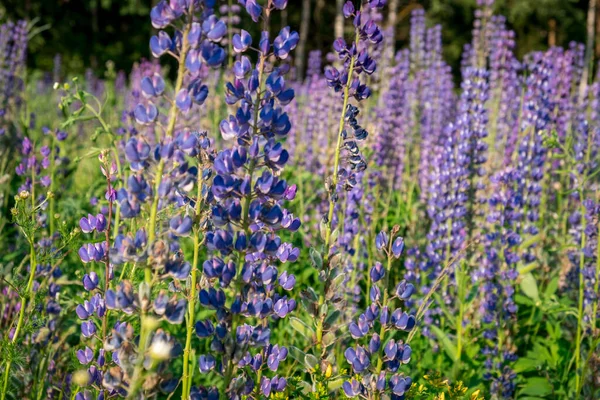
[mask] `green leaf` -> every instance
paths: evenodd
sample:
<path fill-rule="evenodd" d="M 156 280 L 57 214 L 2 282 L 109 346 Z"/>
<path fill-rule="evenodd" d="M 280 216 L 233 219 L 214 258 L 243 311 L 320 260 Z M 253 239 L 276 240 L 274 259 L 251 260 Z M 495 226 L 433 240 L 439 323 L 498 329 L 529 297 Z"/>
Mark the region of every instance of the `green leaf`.
<path fill-rule="evenodd" d="M 304 362 L 306 366 L 309 370 L 315 370 L 316 367 L 318 363 L 318 359 L 314 356 L 310 354 L 306 354 L 304 358 Z"/>
<path fill-rule="evenodd" d="M 518 359 L 514 364 L 513 369 L 515 373 L 520 373 L 532 371 L 536 370 L 539 367 L 543 365 L 543 362 L 539 359 L 523 357 Z"/>
<path fill-rule="evenodd" d="M 302 290 L 301 294 L 304 298 L 305 297 L 312 302 L 314 302 L 318 301 L 318 296 L 312 287 L 308 286 L 303 292 Z"/>
<path fill-rule="evenodd" d="M 314 335 L 315 333 L 313 329 L 304 322 L 296 317 L 290 317 L 290 324 L 292 327 L 294 329 L 307 339 L 311 339 Z"/>
<path fill-rule="evenodd" d="M 522 277 L 520 284 L 521 289 L 525 295 L 536 302 L 536 303 L 540 301 L 539 292 L 537 283 L 535 279 L 531 273 L 525 273 Z"/>
<path fill-rule="evenodd" d="M 323 266 L 323 259 L 319 251 L 318 252 L 315 248 L 311 248 L 309 252 L 311 261 L 313 265 L 316 269 L 321 270 Z"/>
<path fill-rule="evenodd" d="M 327 303 L 323 303 L 320 308 L 319 311 L 319 315 L 322 316 L 326 316 L 328 314 L 329 308 L 328 304 Z"/>
<path fill-rule="evenodd" d="M 528 379 L 523 387 L 520 392 L 520 396 L 526 395 L 543 397 L 552 394 L 553 390 L 553 387 L 548 380 L 548 379 L 540 377 L 533 377 Z"/>
<path fill-rule="evenodd" d="M 554 277 L 549 283 L 544 292 L 544 293 L 546 297 L 550 297 L 554 295 L 557 292 L 559 279 L 558 277 Z"/>
<path fill-rule="evenodd" d="M 334 380 L 329 381 L 328 386 L 329 390 L 332 392 L 341 388 L 343 383 L 345 380 L 346 379 L 339 378 Z"/>
<path fill-rule="evenodd" d="M 324 243 L 326 240 L 328 226 L 325 220 L 325 216 L 324 218 L 322 218 L 320 222 L 319 227 L 320 236 Z"/>
<path fill-rule="evenodd" d="M 288 346 L 288 351 L 290 355 L 293 359 L 297 361 L 302 362 L 304 361 L 305 353 L 301 350 L 294 346 Z"/>
<path fill-rule="evenodd" d="M 451 339 L 439 328 L 433 325 L 430 327 L 433 332 L 438 338 L 442 345 L 442 346 L 450 358 L 455 362 L 456 362 L 458 358 L 457 354 L 457 350 L 455 345 Z"/>
<path fill-rule="evenodd" d="M 331 326 L 336 322 L 339 317 L 340 317 L 341 313 L 339 310 L 334 310 L 334 311 L 330 313 L 327 317 L 324 322 L 326 326 L 330 327 Z"/>

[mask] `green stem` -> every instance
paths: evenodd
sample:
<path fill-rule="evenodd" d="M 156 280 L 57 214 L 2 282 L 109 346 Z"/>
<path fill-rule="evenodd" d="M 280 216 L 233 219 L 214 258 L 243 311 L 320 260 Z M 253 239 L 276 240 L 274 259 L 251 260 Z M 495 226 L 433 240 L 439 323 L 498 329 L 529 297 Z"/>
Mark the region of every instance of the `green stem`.
<path fill-rule="evenodd" d="M 28 282 L 25 291 L 26 293 L 20 296 L 21 303 L 17 325 L 11 341 L 12 346 L 16 343 L 18 339 L 23 326 L 24 318 L 27 305 L 27 300 L 32 298 L 32 291 L 37 262 L 36 261 L 36 256 L 33 238 L 29 238 L 30 246 L 30 272 Z M 5 400 L 12 360 L 7 360 L 5 363 L 5 367 L 3 385 L 0 399 Z M 34 200 L 32 202 L 32 217 L 35 221 L 35 213 Z M 32 189 L 35 182 L 36 181 L 32 181 Z M 32 199 L 33 199 L 33 188 L 32 190 Z"/>
<path fill-rule="evenodd" d="M 110 250 L 110 231 L 112 220 L 112 216 L 113 204 L 112 197 L 109 197 L 107 224 L 105 231 L 105 236 L 106 248 Z M 108 250 L 105 259 L 104 290 L 104 294 L 106 294 L 110 286 L 110 260 Z M 104 343 L 107 337 L 109 314 L 109 310 L 107 309 L 104 314 L 102 320 L 102 342 Z M 106 180 L 107 182 L 108 193 L 112 192 L 111 176 L 110 171 L 110 162 L 106 162 L 105 167 L 107 174 Z M 103 368 L 104 371 L 108 367 L 106 364 Z M 106 390 L 103 390 L 105 397 L 107 393 Z"/>
<path fill-rule="evenodd" d="M 150 213 L 150 218 L 148 230 L 148 242 L 151 246 L 154 241 L 156 234 L 156 223 L 159 199 L 159 190 L 165 166 L 165 159 L 161 157 L 155 176 L 155 182 L 154 195 Z M 175 94 L 179 93 L 183 85 L 183 82 L 186 71 L 185 62 L 189 48 L 188 35 L 191 28 L 192 18 L 190 17 L 182 34 L 182 45 L 179 60 L 178 73 L 174 89 Z M 176 102 L 173 100 L 169 113 L 169 121 L 165 134 L 168 139 L 173 136 L 178 114 Z M 149 276 L 151 279 L 151 272 L 146 271 L 146 281 L 149 281 Z M 190 15 L 192 14 L 190 9 Z"/>
<path fill-rule="evenodd" d="M 5 369 L 3 379 L 2 395 L 0 399 L 5 400 L 6 393 L 8 385 L 9 377 L 9 373 L 11 366 L 12 362 L 8 360 L 5 364 Z"/>
<path fill-rule="evenodd" d="M 460 371 L 460 366 L 462 354 L 463 342 L 463 337 L 464 333 L 463 329 L 465 294 L 465 277 L 463 272 L 464 270 L 464 259 L 458 266 L 456 273 L 457 280 L 459 311 L 456 322 L 457 347 L 457 360 L 455 366 L 456 375 L 457 377 Z"/>
<path fill-rule="evenodd" d="M 583 313 L 584 291 L 584 278 L 583 273 L 585 258 L 583 251 L 586 244 L 586 235 L 582 231 L 581 240 L 579 270 L 579 288 L 578 303 L 577 322 L 575 359 L 576 371 L 576 397 L 578 397 L 581 389 L 580 384 L 580 377 L 579 377 L 581 365 L 581 347 L 583 324 Z M 585 210 L 582 205 L 582 219 L 585 215 Z M 584 220 L 580 223 L 584 224 Z"/>
<path fill-rule="evenodd" d="M 348 76 L 344 90 L 343 103 L 337 135 L 337 143 L 335 148 L 334 165 L 331 186 L 331 191 L 336 191 L 339 180 L 339 168 L 342 140 L 342 134 L 345 124 L 345 116 L 349 100 L 349 91 L 353 76 L 356 58 L 354 55 L 350 61 Z M 335 206 L 335 197 L 330 195 L 329 202 L 328 218 L 327 223 L 325 242 L 325 259 L 328 259 L 332 228 L 332 222 Z M 355 37 L 355 43 L 357 48 L 360 36 L 357 31 Z"/>
<path fill-rule="evenodd" d="M 384 291 L 382 305 L 382 309 L 388 306 L 389 296 L 388 287 L 389 283 L 389 279 L 391 271 L 392 256 L 390 251 L 388 255 L 384 283 Z M 383 358 L 379 357 L 376 368 L 376 372 L 375 376 L 379 375 L 382 369 L 383 365 Z M 385 343 L 385 336 L 386 326 L 383 324 L 381 324 L 380 332 L 379 335 L 382 343 Z M 390 237 L 390 242 L 394 242 L 393 241 Z"/>
<path fill-rule="evenodd" d="M 189 360 L 190 358 L 192 333 L 194 329 L 196 290 L 198 265 L 200 246 L 200 240 L 201 228 L 197 227 L 194 237 L 194 247 L 190 289 L 188 301 L 188 308 L 186 324 L 186 343 L 183 355 L 183 375 L 182 379 L 183 383 L 182 396 L 182 400 L 189 398 L 193 374 L 190 370 Z M 198 173 L 196 206 L 195 213 L 196 218 L 200 218 L 202 199 L 202 174 Z"/>
<path fill-rule="evenodd" d="M 393 258 L 392 245 L 394 241 L 393 237 L 396 233 L 396 229 L 393 229 L 391 234 L 389 238 L 389 242 L 387 250 L 387 262 L 385 271 L 383 287 L 383 291 L 382 310 L 386 307 L 388 307 L 389 297 L 389 283 L 390 279 L 392 262 Z M 378 376 L 382 372 L 383 364 L 383 358 L 379 354 L 377 362 L 375 376 Z M 384 344 L 386 340 L 385 338 L 386 328 L 386 324 L 381 324 L 379 335 L 381 343 Z M 380 393 L 376 391 L 375 399 L 380 399 Z"/>
<path fill-rule="evenodd" d="M 344 91 L 343 101 L 343 105 L 341 113 L 337 135 L 337 143 L 335 149 L 334 164 L 332 180 L 330 190 L 336 192 L 339 179 L 339 168 L 342 140 L 342 134 L 345 124 L 345 115 L 349 100 L 349 91 L 352 80 L 356 59 L 354 55 L 350 61 L 348 76 Z M 335 199 L 332 193 L 329 197 L 329 204 L 328 217 L 326 223 L 325 245 L 324 264 L 327 265 L 329 261 L 329 252 L 332 229 L 332 222 L 335 206 Z M 325 315 L 320 315 L 317 323 L 316 334 L 316 348 L 318 353 L 321 354 L 322 350 L 323 328 Z M 318 304 L 318 310 L 319 314 L 325 300 L 324 294 L 320 294 Z M 359 35 L 355 30 L 355 42 L 358 47 Z"/>
<path fill-rule="evenodd" d="M 258 66 L 258 83 L 257 96 L 254 103 L 253 130 L 253 135 L 257 135 L 260 133 L 258 125 L 259 116 L 262 99 L 262 91 L 267 55 L 261 53 Z M 242 204 L 242 228 L 245 232 L 247 238 L 250 238 L 250 230 L 249 209 L 252 198 L 252 193 L 248 193 L 244 198 Z M 235 366 L 232 359 L 228 359 L 224 382 L 224 389 L 223 393 L 225 393 L 229 387 L 233 376 Z M 269 0 L 265 9 L 263 24 L 264 30 L 268 31 L 272 1 L 273 0 Z M 252 187 L 253 177 L 257 162 L 254 157 L 250 162 L 248 169 L 250 187 Z M 238 265 L 241 266 L 245 258 L 245 250 L 238 252 Z M 236 333 L 236 327 L 237 323 L 236 316 L 232 320 L 232 331 L 234 336 Z M 258 374 L 259 376 L 257 388 L 260 389 L 260 376 L 262 372 L 259 370 Z"/>
<path fill-rule="evenodd" d="M 578 323 L 577 326 L 576 349 L 576 397 L 579 397 L 585 378 L 584 372 L 586 368 L 581 366 L 581 342 L 583 338 L 583 313 L 584 291 L 584 279 L 583 272 L 585 264 L 585 256 L 583 250 L 586 245 L 586 236 L 583 230 L 585 222 L 584 218 L 586 211 L 583 201 L 585 198 L 585 191 L 586 175 L 579 177 L 581 184 L 579 191 L 579 197 L 581 204 L 581 228 L 582 232 L 580 252 L 579 279 Z M 592 139 L 592 135 L 588 135 L 587 151 L 585 157 L 585 164 L 588 166 L 591 160 Z M 596 329 L 595 325 L 592 325 L 592 329 Z M 596 288 L 598 283 L 596 278 Z M 593 314 L 595 319 L 596 313 Z M 600 270 L 599 266 L 596 270 Z M 594 351 L 594 347 L 590 350 Z M 600 248 L 598 252 L 600 255 Z"/>
<path fill-rule="evenodd" d="M 138 392 L 143 382 L 142 377 L 143 371 L 143 361 L 145 357 L 145 350 L 147 346 L 147 342 L 149 337 L 152 330 L 149 326 L 151 323 L 147 316 L 143 314 L 141 321 L 141 331 L 139 343 L 138 348 L 138 359 L 131 382 L 131 388 L 129 389 L 127 399 L 132 399 L 136 398 Z"/>
<path fill-rule="evenodd" d="M 228 0 L 228 22 L 229 26 L 227 27 L 228 37 L 228 67 L 231 67 L 233 64 L 233 52 L 234 54 L 232 42 L 233 35 L 232 24 L 233 14 L 232 12 L 233 0 Z"/>
<path fill-rule="evenodd" d="M 49 201 L 49 212 L 48 219 L 49 217 L 50 237 L 53 238 L 55 231 L 55 217 L 54 219 L 55 211 L 55 189 L 54 191 L 55 185 L 55 158 L 54 149 L 55 147 L 53 138 L 51 142 L 50 169 L 51 173 L 50 182 L 50 191 L 53 195 L 51 197 Z"/>
<path fill-rule="evenodd" d="M 119 179 L 123 182 L 125 181 L 123 177 L 122 167 L 121 164 L 117 146 L 117 141 L 115 141 L 113 145 L 113 155 L 117 168 L 118 179 Z M 117 201 L 113 226 L 114 224 L 113 235 L 113 239 L 114 241 L 119 233 L 120 215 L 120 206 Z"/>
<path fill-rule="evenodd" d="M 131 388 L 128 393 L 128 398 L 135 398 L 140 388 L 144 357 L 146 350 L 146 342 L 151 332 L 148 319 L 144 310 L 142 310 L 140 340 L 138 348 L 138 359 L 135 366 Z M 157 219 L 159 198 L 160 198 L 159 191 L 165 166 L 165 159 L 161 158 L 156 171 L 155 176 L 154 195 L 150 211 L 150 218 L 148 228 L 148 245 L 152 246 L 156 238 L 156 223 Z M 189 17 L 182 33 L 182 42 L 179 60 L 178 73 L 173 93 L 177 94 L 181 89 L 186 71 L 185 62 L 189 48 L 188 36 L 193 20 L 192 15 L 194 6 L 192 2 L 188 13 Z M 173 101 L 169 114 L 169 120 L 165 134 L 168 139 L 173 136 L 178 114 L 176 102 Z M 144 273 L 145 281 L 151 288 L 152 284 L 152 266 L 147 264 Z"/>

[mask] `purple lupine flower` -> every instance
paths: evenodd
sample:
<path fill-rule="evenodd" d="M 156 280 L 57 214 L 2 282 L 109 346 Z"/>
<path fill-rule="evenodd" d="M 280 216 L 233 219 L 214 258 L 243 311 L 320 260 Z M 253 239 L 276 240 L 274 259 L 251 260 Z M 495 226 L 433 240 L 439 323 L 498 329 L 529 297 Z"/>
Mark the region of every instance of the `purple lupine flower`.
<path fill-rule="evenodd" d="M 426 200 L 430 190 L 430 181 L 435 160 L 435 155 L 439 153 L 439 149 L 444 147 L 445 133 L 444 128 L 450 123 L 450 119 L 453 115 L 452 98 L 453 85 L 449 68 L 443 60 L 442 55 L 441 27 L 439 25 L 425 31 L 425 50 L 422 61 L 422 68 L 416 81 L 419 99 L 419 128 L 421 152 L 419 163 L 419 179 L 422 199 Z"/>
<path fill-rule="evenodd" d="M 404 168 L 406 140 L 410 133 L 407 129 L 407 124 L 411 111 L 411 107 L 408 103 L 408 94 L 410 90 L 410 68 L 408 51 L 403 51 L 398 54 L 396 66 L 391 69 L 392 77 L 388 87 L 383 96 L 382 105 L 378 107 L 377 111 L 381 120 L 379 127 L 379 132 L 376 137 L 374 146 L 375 156 L 375 162 L 378 168 L 382 170 L 394 188 L 400 188 Z"/>
<path fill-rule="evenodd" d="M 485 329 L 483 336 L 486 341 L 483 353 L 487 370 L 484 376 L 491 381 L 492 392 L 500 395 L 504 398 L 512 398 L 515 390 L 514 374 L 511 369 L 511 365 L 516 359 L 514 345 L 505 337 L 501 343 L 498 329 L 509 330 L 516 317 L 517 307 L 514 298 L 516 280 L 518 276 L 517 265 L 523 256 L 519 248 L 525 234 L 521 224 L 525 218 L 521 179 L 521 171 L 508 169 L 492 177 L 492 191 L 488 201 L 489 207 L 485 240 L 485 256 L 479 268 L 474 271 L 473 278 L 475 282 L 479 282 L 481 295 L 480 312 Z"/>
<path fill-rule="evenodd" d="M 591 199 L 587 199 L 579 204 L 578 210 L 573 212 L 570 219 L 571 225 L 570 231 L 573 243 L 576 245 L 576 250 L 569 252 L 569 259 L 572 266 L 567 275 L 566 290 L 572 290 L 579 293 L 579 285 L 583 284 L 583 317 L 585 325 L 592 325 L 600 316 L 597 305 L 600 294 L 598 291 L 598 281 L 600 278 L 597 273 L 598 253 L 598 247 L 600 244 L 598 241 L 598 226 L 597 222 L 600 215 L 600 207 L 597 202 Z M 595 309 L 596 315 L 593 314 Z"/>
<path fill-rule="evenodd" d="M 518 128 L 519 102 L 509 100 L 520 97 L 521 80 L 518 75 L 521 65 L 514 54 L 515 40 L 515 35 L 513 31 L 507 29 L 505 19 L 500 16 L 493 16 L 490 22 L 493 33 L 490 40 L 489 65 L 490 75 L 489 79 L 490 91 L 490 100 L 498 110 L 490 115 L 490 143 L 497 151 L 504 152 L 504 157 L 510 159 L 513 143 L 518 135 Z"/>
<path fill-rule="evenodd" d="M 522 174 L 523 195 L 528 211 L 527 217 L 524 222 L 524 232 L 535 236 L 538 231 L 537 223 L 539 219 L 539 208 L 541 200 L 542 189 L 541 182 L 546 172 L 547 165 L 547 148 L 544 142 L 545 132 L 551 128 L 552 112 L 556 106 L 553 100 L 553 92 L 555 88 L 550 82 L 554 75 L 553 51 L 544 54 L 534 52 L 528 65 L 530 75 L 527 79 L 527 88 L 523 102 L 523 108 L 521 122 L 521 131 L 526 132 L 518 146 L 517 160 L 515 166 Z M 534 257 L 530 254 L 528 258 Z"/>
<path fill-rule="evenodd" d="M 467 64 L 463 65 L 463 68 L 469 67 L 474 68 L 486 68 L 491 46 L 492 38 L 494 34 L 494 27 L 492 19 L 493 11 L 495 0 L 478 0 L 475 12 L 475 19 L 472 32 L 472 43 L 470 44 L 469 51 L 465 52 L 470 57 L 466 60 Z"/>
<path fill-rule="evenodd" d="M 442 288 L 442 297 L 447 305 L 453 304 L 452 297 L 454 293 L 454 268 L 456 264 L 448 265 L 451 260 L 456 260 L 468 239 L 474 234 L 475 222 L 481 212 L 483 182 L 481 178 L 484 174 L 483 165 L 485 164 L 487 147 L 484 141 L 487 135 L 487 110 L 484 106 L 488 98 L 487 71 L 468 68 L 467 73 L 468 79 L 463 80 L 463 88 L 456 118 L 456 123 L 448 126 L 444 135 L 445 145 L 436 158 L 436 167 L 431 178 L 431 186 L 428 204 L 428 213 L 431 223 L 427 236 L 428 241 L 418 267 L 431 283 L 448 267 L 450 285 Z M 435 321 L 434 315 L 439 314 L 439 308 L 432 307 L 426 312 L 425 325 Z M 424 294 L 431 289 L 423 284 Z M 424 334 L 429 336 L 429 330 L 425 327 Z"/>
<path fill-rule="evenodd" d="M 206 244 L 212 255 L 203 263 L 203 271 L 210 287 L 199 292 L 200 305 L 215 312 L 209 320 L 199 321 L 196 325 L 197 336 L 212 340 L 211 353 L 200 356 L 200 371 L 204 374 L 217 368 L 220 374 L 226 372 L 231 380 L 225 382 L 228 397 L 246 395 L 253 391 L 267 396 L 273 392 L 285 390 L 286 380 L 282 377 L 268 377 L 263 375 L 259 383 L 255 377 L 258 371 L 267 368 L 274 372 L 287 355 L 287 348 L 270 344 L 269 320 L 285 318 L 296 306 L 296 302 L 282 293 L 293 288 L 295 277 L 285 272 L 280 274 L 277 267 L 278 262 L 294 261 L 298 255 L 298 250 L 281 241 L 277 231 L 296 231 L 300 221 L 284 209 L 284 202 L 294 198 L 294 192 L 279 175 L 289 159 L 289 154 L 280 141 L 291 131 L 291 122 L 283 107 L 293 99 L 294 91 L 286 85 L 284 67 L 267 67 L 266 60 L 272 54 L 279 60 L 286 58 L 297 42 L 297 34 L 284 27 L 271 43 L 266 32 L 262 33 L 259 48 L 259 61 L 253 66 L 249 58 L 242 54 L 233 66 L 234 80 L 227 84 L 226 103 L 238 106 L 236 113 L 221 122 L 220 126 L 223 139 L 230 142 L 230 147 L 223 150 L 216 156 L 214 163 L 215 176 L 212 184 L 214 227 L 206 233 Z M 235 52 L 243 53 L 252 41 L 247 32 L 243 31 L 232 38 Z M 242 3 L 255 21 L 264 10 L 253 1 L 248 0 Z M 234 282 L 239 286 L 230 304 L 223 290 Z M 235 315 L 245 321 L 234 332 L 229 315 Z M 256 326 L 248 324 L 255 318 L 263 322 Z M 265 16 L 269 16 L 273 9 L 265 9 Z"/>
<path fill-rule="evenodd" d="M 22 104 L 22 93 L 24 89 L 24 83 L 23 74 L 25 67 L 28 40 L 27 21 L 19 21 L 16 23 L 10 22 L 0 25 L 0 132 L 1 137 L 8 127 L 8 124 L 17 124 L 17 120 L 11 120 L 18 115 Z"/>
<path fill-rule="evenodd" d="M 98 368 L 100 376 L 95 387 L 102 393 L 117 393 L 124 396 L 138 396 L 141 389 L 144 397 L 159 391 L 174 391 L 178 380 L 158 373 L 166 363 L 180 355 L 180 347 L 167 332 L 147 325 L 142 317 L 141 330 L 147 335 L 146 348 L 139 350 L 133 323 L 121 317 L 134 314 L 148 315 L 159 323 L 182 324 L 187 310 L 187 299 L 178 292 L 166 294 L 167 281 L 173 289 L 190 276 L 191 264 L 185 260 L 178 238 L 195 233 L 196 225 L 206 223 L 206 217 L 194 214 L 196 202 L 205 201 L 209 203 L 213 197 L 202 182 L 211 179 L 211 171 L 203 166 L 214 158 L 206 134 L 191 131 L 185 127 L 192 120 L 183 115 L 206 101 L 209 88 L 204 81 L 207 68 L 220 66 L 226 54 L 218 44 L 226 32 L 224 23 L 213 14 L 211 1 L 169 2 L 163 0 L 152 9 L 151 16 L 153 26 L 163 30 L 150 40 L 150 48 L 154 56 L 166 54 L 176 57 L 181 69 L 175 91 L 165 84 L 158 63 L 142 63 L 132 74 L 132 91 L 127 100 L 121 135 L 128 135 L 120 145 L 123 157 L 120 162 L 127 167 L 127 172 L 111 178 L 117 170 L 108 164 L 102 169 L 108 181 L 114 182 L 104 197 L 110 202 L 114 201 L 120 218 L 129 220 L 165 210 L 167 225 L 162 218 L 129 233 L 125 224 L 117 226 L 115 240 L 84 245 L 80 253 L 83 262 L 98 261 L 101 257 L 110 260 L 109 276 L 104 280 L 112 278 L 112 266 L 126 268 L 135 264 L 145 268 L 145 282 L 138 287 L 126 279 L 116 283 L 104 282 L 104 288 L 99 288 L 97 276 L 90 272 L 84 276 L 84 287 L 102 297 L 103 307 L 112 310 L 111 317 L 121 321 L 110 325 L 93 321 L 94 317 L 90 314 L 82 326 L 88 336 L 92 325 L 103 328 L 95 334 L 104 341 L 104 348 L 113 354 L 109 368 Z M 87 232 L 105 230 L 105 216 L 82 218 L 81 229 Z M 159 367 L 151 385 L 143 384 L 138 371 Z M 144 366 L 144 353 L 160 364 Z M 159 290 L 153 293 L 149 289 L 153 279 L 158 279 Z M 108 206 L 108 216 L 114 210 Z M 184 29 L 190 33 L 183 37 Z M 196 165 L 192 158 L 200 160 Z M 166 32 L 173 27 L 174 33 Z"/>
<path fill-rule="evenodd" d="M 356 343 L 345 349 L 344 357 L 350 365 L 353 378 L 344 382 L 342 387 L 346 396 L 353 398 L 360 395 L 369 398 L 375 394 L 379 396 L 386 394 L 392 398 L 401 398 L 411 385 L 412 380 L 399 371 L 400 367 L 410 362 L 412 351 L 410 346 L 402 341 L 392 338 L 395 330 L 408 332 L 415 328 L 416 320 L 415 316 L 401 308 L 395 308 L 397 302 L 404 304 L 414 292 L 414 286 L 406 281 L 399 282 L 394 292 L 389 294 L 389 281 L 392 261 L 400 256 L 399 243 L 403 242 L 402 237 L 396 237 L 398 226 L 391 231 L 392 238 L 388 240 L 388 233 L 383 231 L 378 234 L 378 243 L 383 244 L 378 250 L 388 256 L 385 269 L 379 262 L 371 268 L 370 275 L 376 292 L 384 291 L 383 296 L 371 296 L 371 303 L 358 319 L 349 323 L 349 331 Z"/>

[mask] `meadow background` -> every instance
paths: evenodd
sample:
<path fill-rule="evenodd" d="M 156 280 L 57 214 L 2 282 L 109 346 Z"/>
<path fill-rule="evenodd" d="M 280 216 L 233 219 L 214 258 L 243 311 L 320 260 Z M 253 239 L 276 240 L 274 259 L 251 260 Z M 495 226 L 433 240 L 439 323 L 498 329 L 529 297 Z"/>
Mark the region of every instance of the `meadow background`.
<path fill-rule="evenodd" d="M 600 84 L 597 62 L 600 56 L 600 19 L 595 0 L 264 0 L 58 1 L 4 0 L 0 7 L 0 399 L 346 399 L 600 399 Z"/>

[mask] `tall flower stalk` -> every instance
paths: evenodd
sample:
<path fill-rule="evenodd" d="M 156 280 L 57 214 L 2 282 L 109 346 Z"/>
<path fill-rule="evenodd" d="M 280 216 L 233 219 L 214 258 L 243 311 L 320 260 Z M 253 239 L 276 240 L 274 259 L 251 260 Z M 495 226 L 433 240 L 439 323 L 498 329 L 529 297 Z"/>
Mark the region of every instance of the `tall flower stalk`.
<path fill-rule="evenodd" d="M 234 113 L 220 123 L 221 136 L 229 146 L 217 154 L 214 161 L 215 174 L 211 190 L 214 201 L 211 226 L 205 237 L 210 256 L 204 263 L 199 295 L 200 307 L 209 312 L 206 318 L 195 322 L 196 334 L 203 343 L 210 343 L 210 350 L 198 356 L 198 366 L 201 374 L 211 375 L 216 384 L 211 387 L 186 387 L 190 392 L 235 399 L 245 396 L 258 398 L 287 390 L 287 377 L 275 374 L 289 353 L 286 347 L 271 343 L 271 330 L 295 308 L 297 303 L 285 293 L 294 289 L 295 277 L 286 271 L 280 272 L 277 264 L 296 261 L 300 251 L 280 238 L 279 232 L 287 231 L 294 232 L 300 227 L 300 221 L 284 208 L 285 201 L 294 199 L 297 187 L 287 184 L 280 176 L 289 158 L 283 140 L 291 130 L 291 122 L 284 108 L 294 99 L 294 90 L 287 86 L 284 77 L 289 67 L 278 61 L 286 59 L 298 43 L 298 34 L 285 27 L 271 42 L 268 23 L 274 10 L 284 10 L 288 1 L 269 0 L 264 7 L 250 0 L 243 4 L 255 23 L 262 18 L 263 28 L 257 48 L 253 48 L 251 35 L 244 29 L 232 36 L 232 48 L 238 55 L 232 69 L 234 79 L 226 84 L 226 103 L 237 108 Z M 245 52 L 250 49 L 258 51 L 258 61 L 254 66 Z M 267 62 L 272 56 L 274 64 Z"/>
<path fill-rule="evenodd" d="M 185 347 L 183 351 L 182 400 L 189 398 L 192 386 L 193 374 L 190 363 L 190 358 L 192 354 L 192 339 L 195 328 L 197 296 L 197 290 L 199 269 L 198 267 L 201 247 L 208 229 L 210 212 L 207 210 L 208 206 L 213 200 L 208 183 L 212 177 L 212 168 L 215 156 L 214 151 L 210 147 L 210 141 L 205 133 L 201 138 L 200 145 L 200 150 L 198 156 L 198 164 L 199 170 L 196 184 L 197 188 L 194 210 L 193 247 L 193 256 L 191 268 L 191 279 L 188 286 L 189 293 L 187 297 L 188 305 L 186 320 L 186 334 Z"/>
<path fill-rule="evenodd" d="M 22 143 L 23 162 L 17 168 L 17 174 L 25 177 L 25 182 L 15 199 L 16 206 L 11 210 L 14 220 L 19 226 L 29 246 L 29 270 L 25 287 L 19 291 L 19 310 L 16 324 L 8 338 L 11 346 L 15 346 L 21 338 L 22 332 L 25 327 L 25 317 L 34 299 L 34 279 L 38 270 L 36 243 L 36 233 L 39 227 L 38 213 L 40 209 L 53 195 L 50 191 L 45 196 L 38 193 L 40 186 L 48 186 L 47 178 L 40 175 L 41 170 L 49 167 L 49 162 L 41 162 L 37 158 L 34 144 L 26 137 Z M 6 396 L 12 363 L 12 359 L 8 357 L 3 363 L 4 369 L 0 399 L 4 400 Z M 47 161 L 47 153 L 45 159 Z"/>
<path fill-rule="evenodd" d="M 226 34 L 226 24 L 214 16 L 212 10 L 212 2 L 201 1 L 197 2 L 171 3 L 162 0 L 151 12 L 152 25 L 160 30 L 172 25 L 177 31 L 173 40 L 166 31 L 161 31 L 150 40 L 150 47 L 154 56 L 158 57 L 166 53 L 175 57 L 178 63 L 177 76 L 174 87 L 174 95 L 167 116 L 167 120 L 163 137 L 156 132 L 162 148 L 154 174 L 154 188 L 150 205 L 147 241 L 151 249 L 156 250 L 160 243 L 156 241 L 157 218 L 160 206 L 166 207 L 165 186 L 171 184 L 172 174 L 165 175 L 173 145 L 173 137 L 177 127 L 178 117 L 189 112 L 194 104 L 203 104 L 209 91 L 200 79 L 199 72 L 204 64 L 213 67 L 221 65 L 225 58 L 225 51 L 217 44 Z M 139 104 L 134 113 L 137 121 L 142 124 L 152 124 L 157 119 L 158 111 L 152 100 L 160 98 L 164 89 L 164 83 L 159 75 L 152 78 L 145 77 L 141 84 L 145 97 L 150 99 L 146 105 Z M 135 397 L 142 382 L 142 372 L 146 349 L 155 325 L 152 317 L 148 317 L 142 308 L 138 357 L 133 374 L 132 383 L 128 397 Z M 188 308 L 186 347 L 184 351 L 184 389 L 188 390 L 191 330 L 195 301 Z M 177 139 L 178 145 L 183 153 L 198 152 L 193 147 L 199 139 L 192 135 L 180 133 Z M 192 271 L 192 281 L 190 285 L 190 291 L 195 299 L 196 274 L 199 246 L 199 231 L 194 233 L 194 264 L 190 267 Z M 191 218 L 187 216 L 171 218 L 170 227 L 176 230 L 177 234 L 183 236 L 189 231 L 188 225 Z M 150 290 L 153 282 L 153 266 L 148 261 L 144 270 L 145 290 Z M 139 142 L 131 144 L 137 148 L 128 153 L 131 161 L 136 162 L 140 155 Z M 201 198 L 195 198 L 196 218 L 200 212 Z"/>
<path fill-rule="evenodd" d="M 333 225 L 335 208 L 340 195 L 339 190 L 340 186 L 349 191 L 356 183 L 355 171 L 359 172 L 366 169 L 366 163 L 361 153 L 357 142 L 366 139 L 368 132 L 357 122 L 358 109 L 349 103 L 352 97 L 359 101 L 366 99 L 370 96 L 370 89 L 360 79 L 361 74 L 371 75 L 376 70 L 376 62 L 369 56 L 367 43 L 377 44 L 382 41 L 382 35 L 380 30 L 373 20 L 367 20 L 360 9 L 356 9 L 351 1 L 344 3 L 343 14 L 346 19 L 353 18 L 354 36 L 352 42 L 348 44 L 340 37 L 334 43 L 334 48 L 342 65 L 340 69 L 332 66 L 325 69 L 325 76 L 329 85 L 337 93 L 341 93 L 342 111 L 340 116 L 333 156 L 334 162 L 332 175 L 328 178 L 326 187 L 329 199 L 327 215 L 323 217 L 321 234 L 324 242 L 324 253 L 322 265 L 323 270 L 319 272 L 325 282 L 325 286 L 319 296 L 316 308 L 322 310 L 326 300 L 327 291 L 334 290 L 331 286 L 336 273 L 332 267 L 332 246 L 335 242 L 332 237 L 338 234 Z M 324 322 L 328 313 L 319 312 L 316 329 L 316 352 L 323 357 L 323 346 Z M 341 163 L 343 151 L 347 151 L 345 159 L 349 163 L 342 168 Z M 382 2 L 371 1 L 369 5 L 375 8 L 384 6 Z"/>
<path fill-rule="evenodd" d="M 414 286 L 404 280 L 400 281 L 392 293 L 389 288 L 393 261 L 399 259 L 402 254 L 404 246 L 404 239 L 396 235 L 400 227 L 396 226 L 389 232 L 381 231 L 376 238 L 376 248 L 386 256 L 385 266 L 378 262 L 371 268 L 369 273 L 373 285 L 369 294 L 370 304 L 357 320 L 350 323 L 348 327 L 351 336 L 357 343 L 355 347 L 348 347 L 344 353 L 346 361 L 351 365 L 354 375 L 342 385 L 346 395 L 351 398 L 358 396 L 376 400 L 388 397 L 395 400 L 402 400 L 411 387 L 412 379 L 399 372 L 401 366 L 410 362 L 412 350 L 409 344 L 397 338 L 396 331 L 410 332 L 416 326 L 416 318 L 408 309 L 393 308 L 397 300 L 403 304 L 410 299 L 415 290 Z M 379 324 L 379 330 L 375 329 Z"/>

